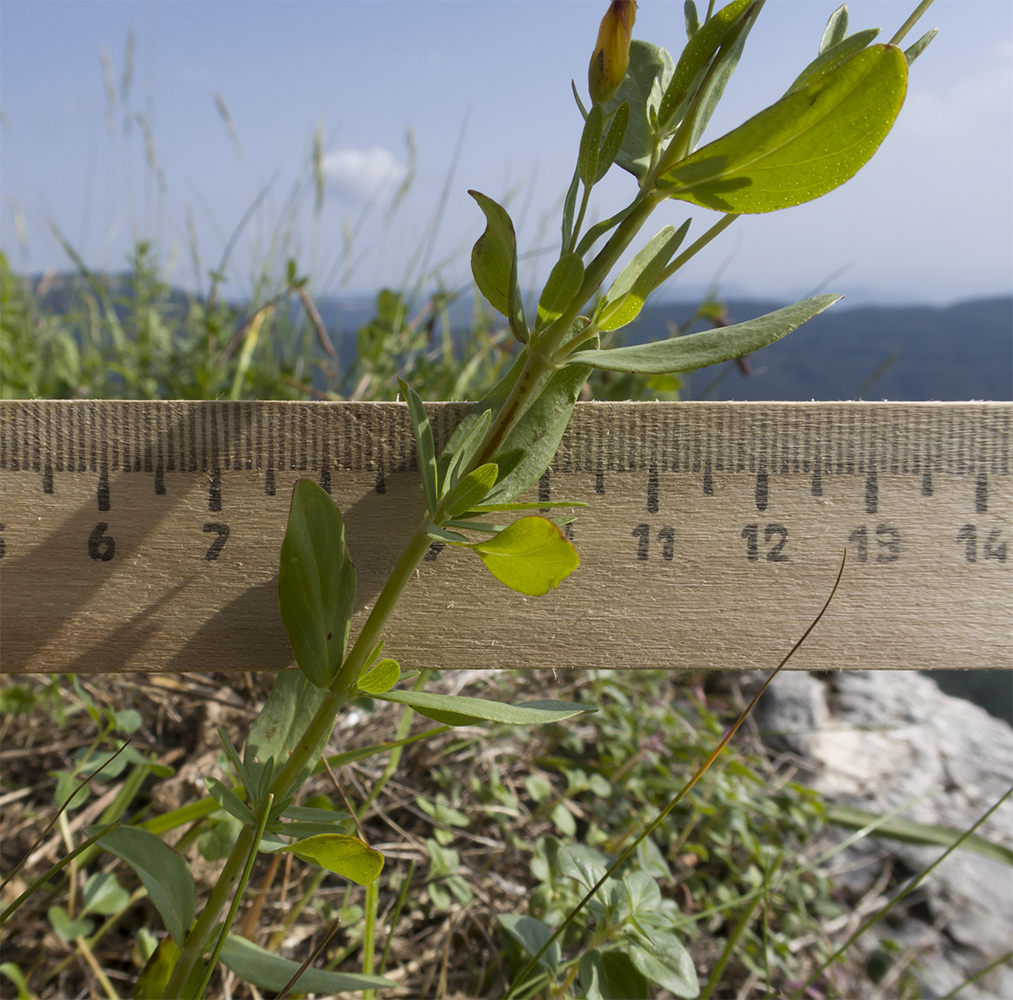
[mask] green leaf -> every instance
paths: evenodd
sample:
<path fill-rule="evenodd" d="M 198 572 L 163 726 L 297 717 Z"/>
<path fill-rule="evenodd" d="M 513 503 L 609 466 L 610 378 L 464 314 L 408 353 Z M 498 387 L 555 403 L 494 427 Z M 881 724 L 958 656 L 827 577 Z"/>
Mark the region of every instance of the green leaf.
<path fill-rule="evenodd" d="M 578 501 L 542 502 L 533 502 L 497 503 L 481 504 L 473 507 L 469 513 L 475 513 L 501 511 L 514 511 L 555 508 L 587 507 L 587 503 Z"/>
<path fill-rule="evenodd" d="M 404 380 L 399 378 L 398 382 L 408 404 L 417 451 L 424 492 L 430 517 L 435 518 L 438 499 L 437 476 L 437 467 L 433 432 L 421 398 L 416 391 L 407 385 Z"/>
<path fill-rule="evenodd" d="M 219 805 L 242 823 L 256 827 L 257 821 L 252 812 L 239 797 L 219 780 L 209 776 L 204 779 L 209 792 Z"/>
<path fill-rule="evenodd" d="M 620 328 L 632 322 L 640 312 L 649 294 L 657 287 L 663 271 L 688 232 L 690 220 L 686 220 L 677 232 L 673 226 L 666 226 L 629 262 L 614 282 L 596 311 L 593 321 L 602 331 L 609 332 Z"/>
<path fill-rule="evenodd" d="M 685 0 L 684 7 L 684 13 L 687 35 L 687 39 L 691 39 L 696 33 L 700 27 L 698 14 L 694 0 Z"/>
<path fill-rule="evenodd" d="M 581 181 L 586 187 L 590 187 L 594 184 L 597 176 L 599 155 L 604 125 L 604 113 L 600 104 L 594 104 L 591 109 L 585 121 L 580 142 L 578 160 L 578 169 Z"/>
<path fill-rule="evenodd" d="M 564 250 L 570 246 L 573 230 L 573 223 L 577 197 L 580 186 L 579 164 L 575 167 L 573 176 L 565 197 L 562 218 L 562 246 Z"/>
<path fill-rule="evenodd" d="M 922 36 L 914 43 L 904 51 L 904 57 L 909 67 L 925 50 L 938 33 L 938 28 L 933 28 Z"/>
<path fill-rule="evenodd" d="M 630 104 L 624 100 L 615 110 L 612 114 L 612 118 L 599 152 L 597 169 L 592 183 L 596 183 L 602 179 L 614 163 L 622 146 L 630 115 Z"/>
<path fill-rule="evenodd" d="M 96 872 L 89 877 L 85 885 L 81 914 L 88 912 L 108 916 L 118 912 L 126 907 L 130 901 L 130 895 L 120 884 L 115 874 L 111 872 Z"/>
<path fill-rule="evenodd" d="M 581 258 L 576 254 L 570 253 L 562 256 L 554 265 L 538 302 L 536 329 L 543 329 L 564 313 L 572 301 L 583 281 L 584 269 Z"/>
<path fill-rule="evenodd" d="M 384 860 L 382 853 L 369 847 L 357 837 L 345 834 L 327 833 L 310 837 L 283 848 L 280 852 L 289 852 L 306 861 L 317 865 L 363 886 L 373 884 L 383 868 Z"/>
<path fill-rule="evenodd" d="M 18 1000 L 31 1000 L 32 996 L 28 989 L 26 980 L 17 965 L 12 962 L 3 962 L 0 966 L 0 973 L 8 978 L 15 984 L 18 995 Z"/>
<path fill-rule="evenodd" d="M 66 942 L 73 942 L 76 938 L 89 936 L 94 930 L 94 922 L 84 919 L 71 919 L 63 906 L 55 905 L 50 907 L 47 913 L 50 924 L 55 932 Z"/>
<path fill-rule="evenodd" d="M 541 921 L 529 916 L 501 912 L 498 916 L 498 922 L 505 932 L 525 950 L 529 956 L 534 956 L 543 948 L 552 935 L 552 929 Z M 560 960 L 559 944 L 557 939 L 539 959 L 539 964 L 551 972 L 558 967 Z"/>
<path fill-rule="evenodd" d="M 514 705 L 471 697 L 442 695 L 426 692 L 391 690 L 375 697 L 381 700 L 407 705 L 423 716 L 450 726 L 467 726 L 493 722 L 515 725 L 536 725 L 558 722 L 594 710 L 576 703 L 552 700 L 542 700 Z"/>
<path fill-rule="evenodd" d="M 650 169 L 654 155 L 657 107 L 670 82 L 674 69 L 674 64 L 668 51 L 645 41 L 634 39 L 630 47 L 630 59 L 627 74 L 617 93 L 605 106 L 606 113 L 612 113 L 624 102 L 630 104 L 630 114 L 621 147 L 614 161 L 641 181 Z"/>
<path fill-rule="evenodd" d="M 454 517 L 470 510 L 484 499 L 495 484 L 499 473 L 498 466 L 494 463 L 487 463 L 475 469 L 460 481 L 448 497 L 444 505 L 444 509 L 449 517 Z"/>
<path fill-rule="evenodd" d="M 194 882 L 187 861 L 154 835 L 136 827 L 119 827 L 106 834 L 101 842 L 102 847 L 128 864 L 138 876 L 160 914 L 170 935 L 180 946 L 194 919 L 195 913 L 195 895 Z"/>
<path fill-rule="evenodd" d="M 803 70 L 785 93 L 790 94 L 809 84 L 827 76 L 859 52 L 868 47 L 880 33 L 879 29 L 867 29 L 839 42 L 830 48 L 824 51 Z"/>
<path fill-rule="evenodd" d="M 321 486 L 309 479 L 301 479 L 295 484 L 286 534 L 282 544 L 279 571 L 279 599 L 281 614 L 299 669 L 318 688 L 327 688 L 337 672 L 346 649 L 355 594 L 356 574 L 346 546 L 344 525 L 335 503 Z"/>
<path fill-rule="evenodd" d="M 847 6 L 843 4 L 831 13 L 822 37 L 819 49 L 820 54 L 841 43 L 847 35 L 849 16 Z"/>
<path fill-rule="evenodd" d="M 581 844 L 569 844 L 560 848 L 556 854 L 555 865 L 561 876 L 573 878 L 588 890 L 604 877 L 609 867 L 609 859 L 599 851 Z"/>
<path fill-rule="evenodd" d="M 484 409 L 476 414 L 459 437 L 460 425 L 455 431 L 438 461 L 442 494 L 445 494 L 456 487 L 460 470 L 466 468 L 483 441 L 491 423 L 493 414 L 492 410 Z M 465 418 L 466 422 L 470 413 Z"/>
<path fill-rule="evenodd" d="M 647 981 L 632 964 L 625 952 L 614 950 L 603 952 L 591 949 L 582 956 L 579 967 L 581 985 L 587 1000 L 648 1000 L 650 994 Z"/>
<path fill-rule="evenodd" d="M 222 741 L 230 761 L 235 769 L 239 782 L 245 787 L 251 787 L 252 783 L 240 756 L 225 729 L 221 727 L 217 727 L 217 731 L 219 736 Z"/>
<path fill-rule="evenodd" d="M 180 953 L 175 941 L 170 937 L 164 937 L 149 958 L 135 984 L 132 994 L 133 1000 L 161 1000 L 165 995 L 166 988 Z M 198 960 L 191 971 L 184 986 L 183 995 L 187 997 L 195 996 L 204 974 L 204 963 Z"/>
<path fill-rule="evenodd" d="M 301 963 L 282 958 L 237 935 L 228 935 L 220 956 L 222 963 L 246 982 L 263 989 L 280 991 L 300 968 Z M 389 979 L 373 975 L 331 972 L 310 968 L 299 977 L 295 988 L 297 993 L 313 993 L 329 995 L 379 988 L 396 988 L 398 984 Z"/>
<path fill-rule="evenodd" d="M 527 343 L 528 337 L 518 279 L 516 241 L 514 227 L 506 210 L 485 195 L 470 189 L 468 193 L 475 199 L 487 218 L 487 229 L 474 245 L 471 259 L 473 275 L 481 292 L 495 309 L 508 318 L 515 337 L 523 343 Z"/>
<path fill-rule="evenodd" d="M 283 763 L 301 739 L 317 710 L 329 694 L 313 684 L 298 671 L 285 671 L 278 674 L 266 703 L 250 730 L 244 751 L 244 763 L 252 781 L 258 781 L 269 759 Z M 321 738 L 311 758 L 292 786 L 298 787 L 316 763 L 330 735 L 326 732 Z"/>
<path fill-rule="evenodd" d="M 357 681 L 357 688 L 367 694 L 381 694 L 394 686 L 400 677 L 401 671 L 398 663 L 393 659 L 387 658 L 363 670 Z"/>
<path fill-rule="evenodd" d="M 665 90 L 658 111 L 659 124 L 663 130 L 675 124 L 671 119 L 687 97 L 691 95 L 691 89 L 698 77 L 707 67 L 715 55 L 755 0 L 733 0 L 733 2 L 714 13 L 691 37 L 684 48 L 677 63 L 670 83 Z"/>
<path fill-rule="evenodd" d="M 501 476 L 489 501 L 508 502 L 513 500 L 539 479 L 554 457 L 581 389 L 591 371 L 591 367 L 578 364 L 581 354 L 573 355 L 574 363 L 561 370 L 552 373 L 538 392 L 537 397 L 508 435 L 494 460 L 500 465 Z M 520 459 L 509 472 L 505 472 L 503 458 L 511 452 L 517 453 Z"/>
<path fill-rule="evenodd" d="M 555 587 L 579 566 L 579 557 L 575 549 L 556 525 L 544 517 L 531 516 L 518 520 L 493 537 L 470 545 L 497 579 L 515 591 L 533 596 L 540 596 Z"/>
<path fill-rule="evenodd" d="M 963 835 L 963 831 L 941 826 L 923 824 L 894 818 L 881 823 L 882 815 L 847 806 L 832 805 L 827 808 L 826 821 L 856 831 L 876 822 L 876 827 L 869 835 L 874 837 L 897 840 L 913 844 L 939 846 L 950 846 Z M 1013 866 L 1013 850 L 1003 845 L 973 833 L 961 845 L 962 849 L 974 852 L 1008 866 Z"/>
<path fill-rule="evenodd" d="M 824 195 L 849 179 L 868 161 L 888 133 L 902 105 L 906 89 L 907 65 L 901 51 L 894 46 L 878 45 L 864 50 L 829 74 L 788 95 L 731 132 L 701 148 L 659 178 L 658 188 L 672 197 L 727 213 L 763 213 L 798 205 Z"/>
<path fill-rule="evenodd" d="M 689 954 L 677 936 L 673 933 L 652 928 L 649 943 L 632 941 L 627 945 L 627 954 L 634 967 L 650 981 L 664 987 L 678 998 L 693 998 L 699 996 L 700 988 L 694 964 Z"/>
<path fill-rule="evenodd" d="M 783 337 L 840 299 L 840 295 L 820 295 L 743 323 L 643 345 L 605 350 L 585 351 L 576 356 L 581 364 L 587 363 L 604 370 L 655 374 L 688 371 L 736 358 L 759 349 Z"/>

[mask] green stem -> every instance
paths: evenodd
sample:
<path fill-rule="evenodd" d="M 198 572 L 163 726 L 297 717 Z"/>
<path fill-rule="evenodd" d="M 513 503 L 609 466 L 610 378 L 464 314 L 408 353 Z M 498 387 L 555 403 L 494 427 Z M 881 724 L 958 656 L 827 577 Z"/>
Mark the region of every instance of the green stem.
<path fill-rule="evenodd" d="M 204 944 L 209 938 L 219 914 L 228 901 L 236 884 L 240 878 L 248 857 L 255 844 L 255 829 L 244 825 L 204 908 L 187 936 L 163 995 L 168 998 L 180 998 L 186 996 L 184 988 L 192 970 L 203 954 Z"/>
<path fill-rule="evenodd" d="M 242 873 L 229 910 L 209 960 L 201 982 L 196 992 L 198 1000 L 202 1000 L 233 923 L 256 858 L 259 843 L 267 824 L 275 799 L 269 792 L 261 807 L 261 812 L 255 834 L 246 857 Z"/>
<path fill-rule="evenodd" d="M 732 224 L 739 216 L 735 214 L 726 214 L 686 250 L 667 265 L 662 272 L 658 282 L 659 286 L 679 270 L 693 257 Z"/>
<path fill-rule="evenodd" d="M 902 25 L 890 40 L 890 45 L 899 45 L 904 38 L 932 4 L 933 0 L 922 0 L 914 11 Z"/>
<path fill-rule="evenodd" d="M 752 918 L 761 899 L 755 899 L 751 905 L 745 907 L 730 934 L 720 957 L 712 970 L 705 987 L 700 994 L 700 1000 L 710 1000 L 734 952 L 742 935 Z"/>
<path fill-rule="evenodd" d="M 410 539 L 391 573 L 349 653 L 331 686 L 331 694 L 343 705 L 353 689 L 363 666 L 380 639 L 381 634 L 405 587 L 411 579 L 417 566 L 429 548 L 431 541 L 425 531 L 426 518 Z"/>
<path fill-rule="evenodd" d="M 378 880 L 375 880 L 366 887 L 363 930 L 363 946 L 362 971 L 364 975 L 373 975 L 375 968 L 375 933 L 378 910 Z M 363 1000 L 376 1000 L 376 991 L 371 989 L 363 991 Z"/>

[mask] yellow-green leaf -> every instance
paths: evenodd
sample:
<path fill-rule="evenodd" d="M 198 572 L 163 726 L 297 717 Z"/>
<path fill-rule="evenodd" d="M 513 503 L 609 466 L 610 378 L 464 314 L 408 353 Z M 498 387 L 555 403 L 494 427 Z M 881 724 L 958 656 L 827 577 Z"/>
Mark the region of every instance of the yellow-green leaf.
<path fill-rule="evenodd" d="M 678 199 L 727 213 L 763 213 L 798 205 L 821 196 L 847 181 L 870 159 L 893 125 L 906 94 L 907 62 L 897 46 L 879 45 L 863 50 L 834 71 L 789 94 L 726 135 L 701 148 L 659 178 L 659 189 Z"/>
<path fill-rule="evenodd" d="M 291 852 L 301 859 L 317 865 L 361 885 L 370 885 L 379 875 L 384 865 L 384 856 L 379 852 L 369 847 L 357 837 L 343 834 L 321 834 L 298 841 L 280 850 L 284 852 Z"/>
<path fill-rule="evenodd" d="M 470 546 L 477 553 L 494 576 L 513 590 L 538 597 L 555 587 L 579 565 L 579 557 L 574 547 L 565 537 L 559 527 L 546 518 L 534 516 L 520 519 L 490 539 L 475 543 Z"/>
<path fill-rule="evenodd" d="M 364 669 L 357 681 L 357 688 L 367 694 L 374 695 L 381 694 L 391 689 L 397 682 L 400 677 L 400 666 L 394 659 L 386 658 L 371 666 Z"/>

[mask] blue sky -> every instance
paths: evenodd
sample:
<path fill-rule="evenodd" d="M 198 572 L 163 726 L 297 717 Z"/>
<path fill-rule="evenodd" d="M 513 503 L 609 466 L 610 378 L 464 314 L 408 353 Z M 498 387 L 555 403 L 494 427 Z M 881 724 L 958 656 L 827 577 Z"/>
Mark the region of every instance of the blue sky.
<path fill-rule="evenodd" d="M 0 244 L 14 267 L 35 272 L 71 266 L 47 224 L 54 223 L 92 267 L 120 269 L 135 238 L 151 239 L 181 286 L 199 286 L 261 190 L 268 191 L 235 245 L 226 293 L 248 294 L 252 275 L 294 253 L 320 293 L 358 292 L 415 280 L 421 267 L 453 288 L 467 281 L 469 248 L 484 226 L 468 187 L 509 203 L 524 256 L 525 285 L 545 276 L 558 240 L 559 205 L 573 169 L 581 120 L 570 93 L 570 78 L 586 91 L 586 69 L 605 2 L 495 0 L 388 2 L 121 2 L 4 0 L 0 7 Z M 937 25 L 941 33 L 913 67 L 906 108 L 875 158 L 847 185 L 815 202 L 771 216 L 743 218 L 680 275 L 667 294 L 691 296 L 718 279 L 726 292 L 786 299 L 825 285 L 857 302 L 946 302 L 1013 291 L 1013 5 L 1006 0 L 937 0 L 913 35 Z M 777 99 L 812 56 L 834 4 L 817 0 L 769 0 L 705 140 L 715 138 Z M 677 56 L 685 40 L 681 1 L 641 0 L 635 35 L 666 46 Z M 914 7 L 914 0 L 862 0 L 850 4 L 852 30 L 881 26 L 887 39 Z M 632 179 L 617 169 L 600 187 L 593 209 L 604 218 L 632 197 Z M 316 130 L 322 134 L 326 183 L 322 212 L 315 217 L 309 155 Z M 404 137 L 411 130 L 417 150 L 411 190 L 394 211 L 391 200 L 411 161 Z M 135 33 L 132 80 L 123 99 L 127 38 Z M 687 216 L 683 205 L 660 211 L 656 228 Z M 445 189 L 445 209 L 435 238 L 430 228 Z M 711 214 L 697 209 L 692 234 L 701 232 Z M 116 97 L 108 100 L 102 53 Z"/>

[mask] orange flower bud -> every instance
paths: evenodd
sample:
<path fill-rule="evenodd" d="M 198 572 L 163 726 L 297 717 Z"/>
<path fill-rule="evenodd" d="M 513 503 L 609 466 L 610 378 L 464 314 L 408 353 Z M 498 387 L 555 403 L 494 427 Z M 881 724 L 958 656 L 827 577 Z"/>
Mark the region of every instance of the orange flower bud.
<path fill-rule="evenodd" d="M 629 52 L 637 5 L 635 0 L 613 0 L 601 22 L 595 50 L 590 62 L 588 74 L 589 93 L 593 103 L 607 103 L 616 93 L 624 80 L 629 62 Z"/>

